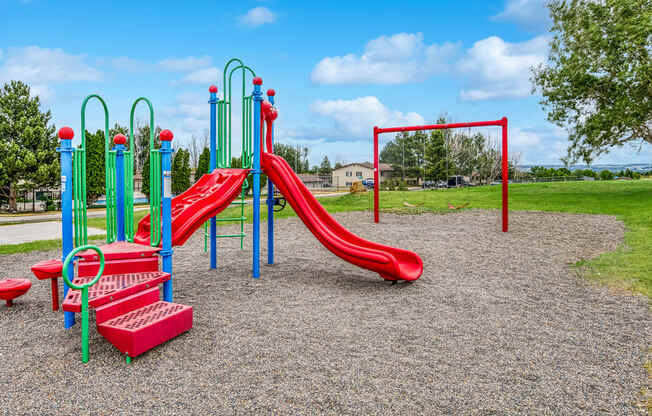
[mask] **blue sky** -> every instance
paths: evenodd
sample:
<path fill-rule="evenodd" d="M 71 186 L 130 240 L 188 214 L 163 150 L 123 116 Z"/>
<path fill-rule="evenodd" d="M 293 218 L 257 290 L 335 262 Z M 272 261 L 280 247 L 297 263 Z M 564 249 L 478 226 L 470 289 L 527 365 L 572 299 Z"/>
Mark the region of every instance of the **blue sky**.
<path fill-rule="evenodd" d="M 177 145 L 186 143 L 192 135 L 202 137 L 208 128 L 208 86 L 219 81 L 224 63 L 231 57 L 240 57 L 264 79 L 264 89 L 275 88 L 280 115 L 276 135 L 278 141 L 310 147 L 311 163 L 316 164 L 327 154 L 332 161 L 350 162 L 372 159 L 372 125 L 386 126 L 431 122 L 444 112 L 454 121 L 490 120 L 507 116 L 510 121 L 510 148 L 520 155 L 520 163 L 558 163 L 567 145 L 565 132 L 548 122 L 536 96 L 530 95 L 529 67 L 546 59 L 549 21 L 542 0 L 524 0 L 447 2 L 421 1 L 372 1 L 339 2 L 257 1 L 221 2 L 212 1 L 175 2 L 133 1 L 91 2 L 32 0 L 0 0 L 0 82 L 18 78 L 30 84 L 53 114 L 57 126 L 69 125 L 79 132 L 81 100 L 90 93 L 99 93 L 108 103 L 111 123 L 128 124 L 130 104 L 141 95 L 153 100 L 158 125 L 173 130 Z M 652 146 L 644 145 L 641 151 L 629 145 L 600 158 L 597 162 L 610 163 L 652 162 Z M 103 119 L 97 104 L 88 106 L 88 128 L 100 128 Z M 498 130 L 481 129 L 485 133 L 498 139 Z M 142 121 L 148 117 L 143 106 L 137 114 Z M 241 125 L 235 106 L 234 126 Z"/>

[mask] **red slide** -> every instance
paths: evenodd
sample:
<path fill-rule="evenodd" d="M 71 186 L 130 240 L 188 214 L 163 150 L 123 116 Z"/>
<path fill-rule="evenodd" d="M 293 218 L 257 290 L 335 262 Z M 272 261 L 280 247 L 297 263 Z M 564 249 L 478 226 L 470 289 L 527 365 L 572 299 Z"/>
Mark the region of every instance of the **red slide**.
<path fill-rule="evenodd" d="M 321 205 L 282 157 L 273 154 L 263 153 L 262 162 L 262 167 L 264 171 L 287 200 L 304 223 L 318 240 L 330 251 L 341 258 L 360 267 L 378 272 L 384 279 L 414 281 L 421 276 L 423 269 L 423 264 L 421 259 L 417 254 L 407 250 L 391 247 L 365 240 L 347 230 L 332 217 Z"/>
<path fill-rule="evenodd" d="M 209 174 L 205 174 L 193 185 L 183 193 L 172 199 L 171 207 L 172 221 L 172 246 L 183 245 L 187 240 L 202 224 L 228 207 L 241 192 L 242 185 L 250 170 L 242 169 L 218 169 Z M 137 233 L 134 239 L 135 243 L 150 245 L 150 216 L 148 215 L 139 221 Z"/>

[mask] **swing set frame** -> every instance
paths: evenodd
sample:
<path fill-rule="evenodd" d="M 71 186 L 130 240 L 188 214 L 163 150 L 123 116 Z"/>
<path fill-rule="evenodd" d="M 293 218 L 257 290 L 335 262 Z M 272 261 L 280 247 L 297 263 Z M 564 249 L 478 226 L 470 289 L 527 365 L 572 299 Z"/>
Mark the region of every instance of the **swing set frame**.
<path fill-rule="evenodd" d="M 437 130 L 479 127 L 497 126 L 502 128 L 502 146 L 501 150 L 502 158 L 502 231 L 507 233 L 509 222 L 508 198 L 509 194 L 508 186 L 509 180 L 508 149 L 508 120 L 506 116 L 501 119 L 490 121 L 482 121 L 462 123 L 435 124 L 429 125 L 380 128 L 374 125 L 374 222 L 379 224 L 379 198 L 380 186 L 379 155 L 379 135 L 385 133 L 409 132 L 418 131 Z"/>

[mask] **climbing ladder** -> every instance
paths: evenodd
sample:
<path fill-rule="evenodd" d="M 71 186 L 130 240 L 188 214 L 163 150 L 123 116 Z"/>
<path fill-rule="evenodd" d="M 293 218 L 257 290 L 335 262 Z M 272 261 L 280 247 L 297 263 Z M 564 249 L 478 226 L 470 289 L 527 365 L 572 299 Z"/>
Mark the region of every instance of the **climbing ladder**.
<path fill-rule="evenodd" d="M 82 313 L 82 353 L 84 362 L 88 362 L 88 309 L 95 309 L 97 330 L 102 335 L 125 355 L 128 363 L 133 358 L 191 329 L 193 320 L 193 308 L 189 306 L 160 300 L 158 285 L 170 280 L 171 274 L 159 271 L 159 248 L 121 241 L 100 246 L 81 246 L 71 252 L 63 265 L 64 276 L 73 290 L 69 290 L 63 302 L 63 311 Z M 70 283 L 66 273 L 68 263 L 77 255 L 77 275 Z"/>
<path fill-rule="evenodd" d="M 223 70 L 223 84 L 224 88 L 223 99 L 217 101 L 217 140 L 215 152 L 216 169 L 232 168 L 232 120 L 232 79 L 235 72 L 240 71 L 242 75 L 241 116 L 242 124 L 242 152 L 238 168 L 247 169 L 252 169 L 253 147 L 253 96 L 246 93 L 246 78 L 249 73 L 252 78 L 256 76 L 253 70 L 244 64 L 240 59 L 235 58 L 228 61 Z M 243 249 L 243 242 L 245 237 L 244 224 L 247 219 L 245 215 L 246 196 L 247 190 L 250 185 L 246 179 L 242 185 L 242 190 L 239 200 L 233 201 L 232 205 L 240 207 L 239 216 L 216 216 L 216 222 L 240 223 L 240 232 L 232 234 L 216 234 L 216 238 L 240 238 L 240 248 Z M 208 244 L 209 238 L 208 223 L 204 223 L 204 252 L 208 251 Z M 231 68 L 231 64 L 236 65 Z"/>

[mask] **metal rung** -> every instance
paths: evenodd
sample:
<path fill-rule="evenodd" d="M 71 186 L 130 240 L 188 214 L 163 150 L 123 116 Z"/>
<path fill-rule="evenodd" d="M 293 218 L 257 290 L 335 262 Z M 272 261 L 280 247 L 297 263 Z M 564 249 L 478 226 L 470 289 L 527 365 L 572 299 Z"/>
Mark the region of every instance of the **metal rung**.
<path fill-rule="evenodd" d="M 235 201 L 230 204 L 232 205 L 245 205 L 248 203 L 245 201 Z"/>
<path fill-rule="evenodd" d="M 218 235 L 215 237 L 219 238 L 223 238 L 240 237 L 244 237 L 247 235 L 244 233 L 240 233 L 242 234 L 225 235 Z"/>
<path fill-rule="evenodd" d="M 217 218 L 216 221 L 243 221 L 247 219 L 246 217 L 235 217 L 231 218 Z"/>

